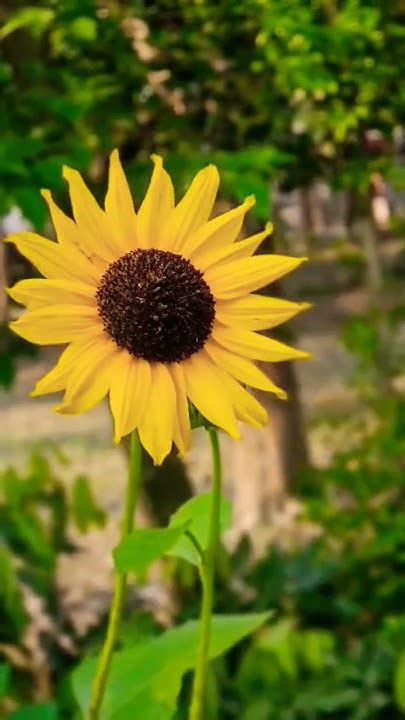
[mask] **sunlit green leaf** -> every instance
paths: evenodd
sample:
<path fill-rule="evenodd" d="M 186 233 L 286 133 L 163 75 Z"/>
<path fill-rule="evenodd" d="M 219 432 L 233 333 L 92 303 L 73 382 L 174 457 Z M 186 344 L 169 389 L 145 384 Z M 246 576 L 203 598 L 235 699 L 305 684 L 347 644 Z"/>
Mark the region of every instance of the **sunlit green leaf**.
<path fill-rule="evenodd" d="M 182 505 L 172 516 L 170 520 L 169 527 L 176 527 L 180 525 L 188 524 L 188 530 L 195 538 L 203 551 L 207 549 L 209 526 L 209 517 L 211 502 L 211 494 L 209 493 L 195 496 Z M 182 558 L 196 565 L 199 565 L 200 555 L 190 539 L 186 536 L 181 536 L 167 554 Z M 220 527 L 222 532 L 229 527 L 231 520 L 231 505 L 227 499 L 223 497 L 221 501 Z"/>
<path fill-rule="evenodd" d="M 131 571 L 137 574 L 142 574 L 150 565 L 164 554 L 169 551 L 183 534 L 187 527 L 187 523 L 175 527 L 159 529 L 155 528 L 136 529 L 131 533 L 117 546 L 113 552 L 114 561 L 116 569 L 122 572 L 127 572 Z"/>
<path fill-rule="evenodd" d="M 192 669 L 195 663 L 199 627 L 197 621 L 189 621 L 183 625 L 167 631 L 157 638 L 141 644 L 133 649 L 117 652 L 114 656 L 100 720 L 124 720 L 123 707 L 135 708 L 140 695 L 149 694 L 156 704 L 172 706 L 177 696 L 181 678 L 186 671 Z M 227 616 L 213 616 L 210 657 L 214 659 L 229 649 L 243 638 L 256 630 L 270 617 L 270 613 Z M 80 706 L 84 712 L 89 700 L 89 692 L 97 661 L 93 658 L 84 661 L 73 673 L 73 689 Z M 146 706 L 142 716 L 144 720 L 150 720 L 158 716 L 148 715 Z"/>
<path fill-rule="evenodd" d="M 3 39 L 16 30 L 24 27 L 28 29 L 33 36 L 39 37 L 51 22 L 54 16 L 54 12 L 52 9 L 43 7 L 26 7 L 15 12 L 3 26 L 0 31 L 0 39 Z"/>

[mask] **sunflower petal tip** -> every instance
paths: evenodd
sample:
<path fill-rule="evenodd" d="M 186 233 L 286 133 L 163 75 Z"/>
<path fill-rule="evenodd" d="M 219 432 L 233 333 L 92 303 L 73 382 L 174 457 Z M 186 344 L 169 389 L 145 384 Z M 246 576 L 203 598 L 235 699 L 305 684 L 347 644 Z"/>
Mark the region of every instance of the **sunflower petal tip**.
<path fill-rule="evenodd" d="M 63 178 L 69 182 L 76 174 L 77 172 L 76 170 L 66 165 L 64 165 L 62 169 L 62 172 Z"/>
<path fill-rule="evenodd" d="M 163 165 L 163 159 L 160 155 L 153 153 L 150 157 L 156 168 L 157 167 L 162 167 Z"/>
<path fill-rule="evenodd" d="M 268 221 L 265 225 L 265 229 L 266 233 L 271 234 L 272 234 L 274 230 L 274 226 L 272 222 L 270 221 Z"/>
<path fill-rule="evenodd" d="M 52 411 L 60 415 L 73 415 L 77 413 L 71 411 L 69 408 L 69 403 L 64 401 L 62 401 L 62 402 L 52 408 Z"/>

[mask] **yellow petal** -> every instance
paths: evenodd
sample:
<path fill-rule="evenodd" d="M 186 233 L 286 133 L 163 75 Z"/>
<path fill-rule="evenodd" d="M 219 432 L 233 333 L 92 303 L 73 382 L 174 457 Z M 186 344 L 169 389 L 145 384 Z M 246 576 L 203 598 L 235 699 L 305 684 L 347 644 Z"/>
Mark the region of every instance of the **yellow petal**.
<path fill-rule="evenodd" d="M 10 323 L 10 327 L 14 332 L 30 342 L 42 345 L 64 344 L 72 341 L 96 325 L 100 325 L 100 320 L 95 308 L 77 305 L 55 305 L 25 313 L 17 320 Z"/>
<path fill-rule="evenodd" d="M 210 165 L 199 172 L 195 177 L 186 193 L 177 205 L 171 216 L 167 230 L 167 249 L 176 252 L 181 252 L 183 255 L 183 245 L 186 241 L 188 237 L 207 221 L 212 211 L 219 185 L 219 177 L 218 172 L 215 166 Z"/>
<path fill-rule="evenodd" d="M 275 385 L 254 363 L 231 352 L 222 347 L 212 340 L 209 340 L 205 346 L 207 352 L 216 364 L 242 383 L 261 390 L 271 392 L 281 399 L 286 399 L 287 396 L 284 390 Z"/>
<path fill-rule="evenodd" d="M 170 373 L 166 366 L 160 363 L 152 363 L 151 368 L 151 385 L 147 408 L 139 427 L 139 435 L 142 444 L 152 458 L 155 465 L 160 465 L 171 450 L 173 440 L 174 422 L 176 407 L 176 393 Z"/>
<path fill-rule="evenodd" d="M 25 257 L 47 278 L 56 279 L 79 280 L 94 286 L 100 278 L 100 271 L 83 255 L 72 247 L 62 246 L 31 232 L 22 232 L 6 238 L 6 242 L 14 243 L 19 252 Z"/>
<path fill-rule="evenodd" d="M 139 209 L 137 218 L 138 224 L 138 244 L 143 248 L 152 247 L 159 248 L 162 240 L 166 238 L 167 229 L 171 214 L 174 207 L 174 192 L 172 183 L 170 177 L 163 167 L 163 163 L 162 158 L 156 155 L 152 155 L 154 167 L 150 183 L 143 201 Z"/>
<path fill-rule="evenodd" d="M 264 407 L 246 390 L 241 386 L 239 382 L 233 379 L 230 375 L 225 374 L 226 382 L 229 389 L 233 402 L 237 418 L 243 422 L 257 428 L 262 427 L 268 423 L 268 414 Z"/>
<path fill-rule="evenodd" d="M 105 210 L 110 219 L 115 238 L 117 243 L 123 252 L 127 252 L 135 248 L 137 244 L 137 220 L 132 197 L 121 163 L 119 157 L 118 150 L 115 149 L 111 154 L 110 159 L 109 181 L 107 194 L 105 200 Z"/>
<path fill-rule="evenodd" d="M 312 356 L 309 353 L 295 349 L 283 343 L 251 331 L 237 328 L 228 328 L 217 325 L 213 331 L 212 336 L 217 343 L 229 350 L 245 357 L 255 360 L 274 362 L 296 359 L 308 359 Z"/>
<path fill-rule="evenodd" d="M 272 229 L 268 229 L 246 239 L 226 244 L 217 243 L 215 247 L 207 247 L 203 246 L 193 255 L 192 260 L 194 265 L 204 272 L 209 268 L 221 262 L 228 262 L 250 257 L 257 249 L 261 243 L 270 233 Z M 265 228 L 272 228 L 271 222 Z"/>
<path fill-rule="evenodd" d="M 63 401 L 53 409 L 60 414 L 81 414 L 89 410 L 100 402 L 108 393 L 112 380 L 119 369 L 120 351 L 114 343 L 105 336 L 103 338 L 95 341 L 92 346 L 86 349 L 77 360 L 69 376 Z"/>
<path fill-rule="evenodd" d="M 188 397 L 201 414 L 214 425 L 223 429 L 232 437 L 236 439 L 240 437 L 233 408 L 231 397 L 224 383 L 223 373 L 220 368 L 215 366 L 206 352 L 202 350 L 183 363 L 183 367 Z"/>
<path fill-rule="evenodd" d="M 30 394 L 31 397 L 35 397 L 50 393 L 58 392 L 63 389 L 65 389 L 72 370 L 83 353 L 87 352 L 90 348 L 97 351 L 97 341 L 105 340 L 105 336 L 102 330 L 94 329 L 76 341 L 72 343 L 63 351 L 54 367 L 39 380 L 38 380 L 34 389 Z"/>
<path fill-rule="evenodd" d="M 257 241 L 254 237 L 248 239 L 235 242 L 231 247 L 226 249 L 221 253 L 219 249 L 216 253 L 211 254 L 201 261 L 193 259 L 193 264 L 204 273 L 209 268 L 221 262 L 229 262 L 251 256 L 257 249 L 261 241 Z"/>
<path fill-rule="evenodd" d="M 58 304 L 78 304 L 93 307 L 96 305 L 95 293 L 95 288 L 84 283 L 67 280 L 33 279 L 26 279 L 18 282 L 11 288 L 7 290 L 8 295 L 15 301 L 24 305 L 30 310 Z"/>
<path fill-rule="evenodd" d="M 99 206 L 94 197 L 87 187 L 78 171 L 72 169 L 65 166 L 63 170 L 63 176 L 68 181 L 73 214 L 84 245 L 87 251 L 107 262 L 113 261 L 120 255 L 120 250 L 115 241 L 110 221 L 106 214 Z"/>
<path fill-rule="evenodd" d="M 216 265 L 206 271 L 204 278 L 209 285 L 215 297 L 219 299 L 227 299 L 246 294 L 275 281 L 299 266 L 307 258 L 297 258 L 275 255 L 260 255 L 253 257 Z"/>
<path fill-rule="evenodd" d="M 225 213 L 223 213 L 205 223 L 195 232 L 185 239 L 181 249 L 184 256 L 197 263 L 212 252 L 215 253 L 229 247 L 237 238 L 241 230 L 244 218 L 248 210 L 254 205 L 255 201 L 254 197 L 250 196 L 245 200 L 243 204 Z"/>
<path fill-rule="evenodd" d="M 179 452 L 183 455 L 189 450 L 191 443 L 191 431 L 186 389 L 183 368 L 181 364 L 177 363 L 168 366 L 176 391 L 176 411 L 173 438 Z"/>
<path fill-rule="evenodd" d="M 277 298 L 252 294 L 244 297 L 223 301 L 218 301 L 215 308 L 216 318 L 222 323 L 229 326 L 238 326 L 245 329 L 258 330 L 275 327 L 285 322 L 301 312 L 311 307 L 309 303 L 297 303 Z"/>
<path fill-rule="evenodd" d="M 41 194 L 48 206 L 49 211 L 54 227 L 58 242 L 62 245 L 69 247 L 79 248 L 83 253 L 85 249 L 81 240 L 80 233 L 74 221 L 63 212 L 56 204 L 53 200 L 51 193 L 47 190 L 42 190 Z"/>
<path fill-rule="evenodd" d="M 148 403 L 151 381 L 151 373 L 150 364 L 144 360 L 134 358 L 125 351 L 120 354 L 119 363 L 115 374 L 112 378 L 110 392 L 110 405 L 115 427 L 114 438 L 115 443 L 120 442 L 121 438 L 130 433 L 139 426 Z"/>
<path fill-rule="evenodd" d="M 271 233 L 273 228 L 272 223 L 267 223 L 265 230 L 252 236 L 238 242 L 233 245 L 226 254 L 223 254 L 219 261 L 222 262 L 228 262 L 250 257 L 252 256 L 266 237 Z"/>

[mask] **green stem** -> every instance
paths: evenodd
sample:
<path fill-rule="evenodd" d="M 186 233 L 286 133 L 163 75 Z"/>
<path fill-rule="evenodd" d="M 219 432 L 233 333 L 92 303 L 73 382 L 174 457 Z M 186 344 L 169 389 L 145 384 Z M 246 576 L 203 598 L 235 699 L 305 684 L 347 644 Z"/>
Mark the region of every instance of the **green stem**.
<path fill-rule="evenodd" d="M 110 610 L 107 632 L 93 683 L 87 720 L 98 720 L 104 695 L 108 676 L 120 623 L 127 582 L 127 574 L 116 572 L 112 602 Z M 134 525 L 134 516 L 140 487 L 142 463 L 142 449 L 137 431 L 133 431 L 130 438 L 130 452 L 128 478 L 121 524 L 121 539 L 125 538 L 131 531 Z"/>
<path fill-rule="evenodd" d="M 189 720 L 201 720 L 204 716 L 204 706 L 209 656 L 212 611 L 213 607 L 214 573 L 215 563 L 219 541 L 221 490 L 221 461 L 217 429 L 211 428 L 207 430 L 210 438 L 213 468 L 213 478 L 212 497 L 210 513 L 208 545 L 203 560 L 201 568 L 201 574 L 203 585 L 203 593 L 200 620 L 200 632 L 190 711 Z"/>

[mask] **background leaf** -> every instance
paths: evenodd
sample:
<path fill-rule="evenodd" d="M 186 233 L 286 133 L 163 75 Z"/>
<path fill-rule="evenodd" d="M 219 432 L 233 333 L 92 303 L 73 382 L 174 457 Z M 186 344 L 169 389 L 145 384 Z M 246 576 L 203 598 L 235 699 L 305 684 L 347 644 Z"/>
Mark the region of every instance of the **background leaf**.
<path fill-rule="evenodd" d="M 97 527 L 103 527 L 106 520 L 106 514 L 96 503 L 87 477 L 80 475 L 76 477 L 73 487 L 71 506 L 71 510 L 74 522 L 79 530 L 84 533 L 93 525 Z"/>
<path fill-rule="evenodd" d="M 7 664 L 3 663 L 0 666 L 0 699 L 7 693 L 10 677 L 11 669 Z"/>
<path fill-rule="evenodd" d="M 400 709 L 405 711 L 405 651 L 400 654 L 395 672 L 394 684 L 394 688 L 395 698 L 397 704 Z"/>
<path fill-rule="evenodd" d="M 26 706 L 16 711 L 9 716 L 11 720 L 58 720 L 57 706 L 53 703 L 45 703 L 43 704 L 39 704 Z"/>

